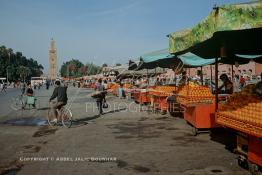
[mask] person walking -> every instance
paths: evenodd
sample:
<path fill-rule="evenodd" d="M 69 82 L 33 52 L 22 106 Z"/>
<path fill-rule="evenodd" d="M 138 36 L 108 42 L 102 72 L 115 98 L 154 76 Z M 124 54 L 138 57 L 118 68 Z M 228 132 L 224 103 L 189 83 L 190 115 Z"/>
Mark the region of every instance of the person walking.
<path fill-rule="evenodd" d="M 95 90 L 100 92 L 96 99 L 97 107 L 99 111 L 99 115 L 103 115 L 103 102 L 105 102 L 105 88 L 102 83 L 102 79 L 99 79 L 97 84 L 95 86 Z"/>
<path fill-rule="evenodd" d="M 22 95 L 25 94 L 26 86 L 25 82 L 23 82 L 21 86 L 21 89 Z"/>
<path fill-rule="evenodd" d="M 5 83 L 3 83 L 1 93 L 4 91 L 6 94 L 7 92 L 6 93 L 7 85 L 6 83 Z"/>
<path fill-rule="evenodd" d="M 48 79 L 46 82 L 46 90 L 49 90 L 50 83 Z"/>

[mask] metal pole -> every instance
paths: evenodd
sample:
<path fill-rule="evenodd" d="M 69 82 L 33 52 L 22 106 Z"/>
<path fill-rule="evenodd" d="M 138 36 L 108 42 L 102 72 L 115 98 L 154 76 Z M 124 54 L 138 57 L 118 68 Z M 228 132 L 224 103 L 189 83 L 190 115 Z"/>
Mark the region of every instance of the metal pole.
<path fill-rule="evenodd" d="M 213 76 L 212 69 L 213 68 L 211 64 L 210 66 L 211 74 L 211 78 L 210 79 L 212 84 L 213 79 L 212 76 Z"/>
<path fill-rule="evenodd" d="M 8 65 L 6 70 L 7 72 L 7 84 L 9 80 L 8 81 L 9 74 L 8 76 Z"/>
<path fill-rule="evenodd" d="M 176 83 L 176 72 L 174 70 L 174 74 L 175 86 L 177 86 Z"/>
<path fill-rule="evenodd" d="M 215 104 L 215 109 L 217 112 L 218 108 L 218 58 L 215 58 L 215 101 L 216 99 Z"/>
<path fill-rule="evenodd" d="M 234 87 L 235 85 L 234 80 L 234 76 L 233 63 L 231 68 L 232 70 L 231 69 L 232 79 L 232 85 L 233 87 L 232 86 L 233 90 L 233 95 L 234 93 Z"/>
<path fill-rule="evenodd" d="M 7 84 L 9 81 L 9 74 L 8 70 L 10 62 L 10 52 L 8 52 L 9 61 L 9 65 L 8 63 L 6 70 L 7 74 Z"/>
<path fill-rule="evenodd" d="M 203 87 L 203 67 L 201 65 L 201 84 Z"/>
<path fill-rule="evenodd" d="M 148 68 L 147 70 L 147 80 L 146 78 L 147 84 L 149 84 L 148 77 Z"/>
<path fill-rule="evenodd" d="M 189 84 L 189 79 L 191 75 L 190 70 L 190 68 L 188 68 L 189 72 L 188 81 Z"/>

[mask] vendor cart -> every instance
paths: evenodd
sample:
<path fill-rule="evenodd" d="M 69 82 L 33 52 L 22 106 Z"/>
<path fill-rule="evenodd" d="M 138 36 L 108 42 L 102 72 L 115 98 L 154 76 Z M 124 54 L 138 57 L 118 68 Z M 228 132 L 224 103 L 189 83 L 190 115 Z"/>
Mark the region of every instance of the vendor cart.
<path fill-rule="evenodd" d="M 168 111 L 168 107 L 167 98 L 173 94 L 177 89 L 177 87 L 175 86 L 170 86 L 166 85 L 164 86 L 156 86 L 155 88 L 151 89 L 149 89 L 149 93 L 152 109 L 154 111 L 159 111 L 163 114 L 166 114 Z"/>
<path fill-rule="evenodd" d="M 185 110 L 184 114 L 184 118 L 188 123 L 192 125 L 192 132 L 195 137 L 200 131 L 201 131 L 213 128 L 217 128 L 221 126 L 215 122 L 215 105 L 213 104 L 202 104 L 198 103 L 200 104 L 182 104 Z"/>
<path fill-rule="evenodd" d="M 238 154 L 238 162 L 240 166 L 244 167 L 249 168 L 250 171 L 252 175 L 257 175 L 262 166 L 262 126 L 249 123 L 244 122 L 233 116 L 227 115 L 223 112 L 219 112 L 216 114 L 216 118 L 217 122 L 226 127 L 234 129 L 237 133 L 237 146 L 236 151 Z"/>
<path fill-rule="evenodd" d="M 215 120 L 215 104 L 214 97 L 209 88 L 208 87 L 199 85 L 192 82 L 189 82 L 189 84 L 182 86 L 178 92 L 177 100 L 184 108 L 185 109 L 184 114 L 184 118 L 192 127 L 192 133 L 195 137 L 199 132 L 209 130 L 213 128 L 217 128 L 221 126 L 217 124 Z"/>
<path fill-rule="evenodd" d="M 136 103 L 141 104 L 145 104 L 150 103 L 150 99 L 148 95 L 148 91 L 144 89 L 140 89 L 142 90 L 134 90 L 131 95 L 131 96 L 134 100 Z"/>
<path fill-rule="evenodd" d="M 154 111 L 159 111 L 164 114 L 165 113 L 167 112 L 167 96 L 163 96 L 154 94 L 155 95 L 150 96 L 152 97 L 152 101 L 151 101 L 153 104 Z"/>

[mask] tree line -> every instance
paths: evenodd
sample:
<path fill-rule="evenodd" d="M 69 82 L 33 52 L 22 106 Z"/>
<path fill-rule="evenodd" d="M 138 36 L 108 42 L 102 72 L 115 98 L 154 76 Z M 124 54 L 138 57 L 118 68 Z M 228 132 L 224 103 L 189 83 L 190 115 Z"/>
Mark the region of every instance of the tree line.
<path fill-rule="evenodd" d="M 83 76 L 99 74 L 101 71 L 101 67 L 91 63 L 88 63 L 84 64 L 80 61 L 76 59 L 70 59 L 72 60 L 63 63 L 60 70 L 60 73 L 62 77 L 67 77 L 74 78 Z"/>
<path fill-rule="evenodd" d="M 30 78 L 31 77 L 38 77 L 42 75 L 43 73 L 43 66 L 36 61 L 36 60 L 32 58 L 28 58 L 23 55 L 22 52 L 14 52 L 12 48 L 8 48 L 5 46 L 1 46 L 0 49 L 0 77 L 7 77 L 9 81 L 13 81 L 20 80 L 22 81 Z"/>

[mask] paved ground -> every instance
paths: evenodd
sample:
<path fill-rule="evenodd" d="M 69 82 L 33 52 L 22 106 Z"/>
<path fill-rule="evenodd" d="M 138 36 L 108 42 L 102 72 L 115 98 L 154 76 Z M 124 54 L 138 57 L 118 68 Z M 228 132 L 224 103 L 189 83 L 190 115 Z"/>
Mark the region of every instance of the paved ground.
<path fill-rule="evenodd" d="M 153 114 L 149 114 L 146 112 L 139 112 L 137 105 L 128 100 L 121 100 L 114 97 L 109 97 L 107 101 L 111 106 L 115 106 L 116 110 L 112 108 L 106 110 L 106 114 L 100 117 L 96 116 L 96 111 L 91 109 L 93 100 L 88 95 L 91 91 L 84 89 L 75 89 L 69 88 L 70 101 L 73 101 L 72 106 L 74 117 L 77 121 L 73 127 L 69 129 L 61 127 L 52 128 L 45 126 L 16 126 L 4 124 L 0 124 L 0 170 L 7 169 L 22 169 L 16 173 L 22 175 L 38 174 L 36 175 L 57 174 L 69 175 L 74 174 L 104 174 L 108 175 L 137 174 L 161 174 L 171 175 L 175 174 L 188 175 L 212 175 L 216 174 L 231 175 L 245 175 L 249 173 L 237 165 L 236 155 L 225 148 L 225 142 L 229 136 L 227 132 L 212 134 L 205 133 L 195 137 L 191 135 L 191 128 L 182 118 L 174 118 L 167 115 Z M 46 91 L 44 89 L 36 92 L 40 103 L 40 110 L 26 111 L 15 111 L 7 108 L 11 104 L 6 104 L 11 96 L 18 94 L 18 90 L 11 90 L 5 95 L 0 95 L 1 107 L 0 122 L 10 119 L 16 119 L 27 118 L 25 119 L 45 118 L 47 111 L 47 102 L 52 90 Z M 107 161 L 104 162 L 93 159 L 102 157 L 114 159 L 111 162 Z M 30 158 L 43 158 L 41 160 L 26 160 Z M 131 110 L 125 110 L 128 104 Z M 93 161 L 88 161 L 89 157 Z"/>

